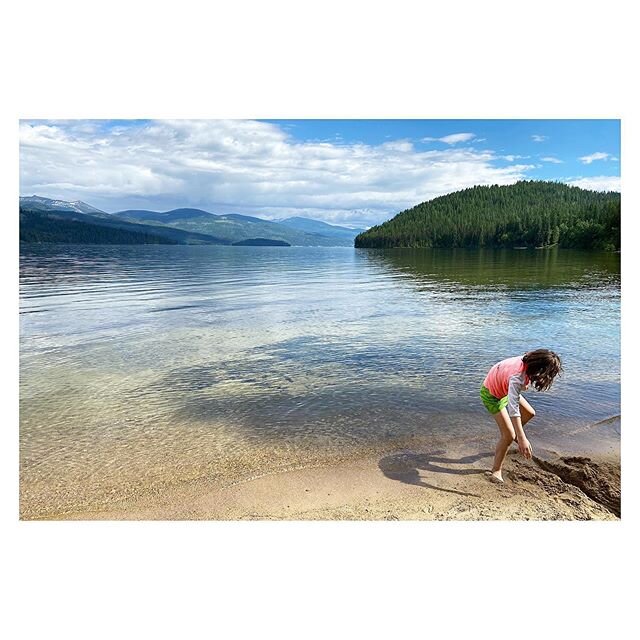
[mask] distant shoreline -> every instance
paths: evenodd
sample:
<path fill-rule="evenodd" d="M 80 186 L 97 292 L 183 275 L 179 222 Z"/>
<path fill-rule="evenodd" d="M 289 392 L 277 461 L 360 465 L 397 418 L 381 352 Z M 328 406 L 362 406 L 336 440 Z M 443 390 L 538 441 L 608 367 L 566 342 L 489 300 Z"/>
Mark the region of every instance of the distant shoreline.
<path fill-rule="evenodd" d="M 561 247 L 556 245 L 541 247 L 358 247 L 343 245 L 323 245 L 245 244 L 238 243 L 226 244 L 192 244 L 170 243 L 101 243 L 71 242 L 67 241 L 61 242 L 37 242 L 20 240 L 19 248 L 45 246 L 50 247 L 61 246 L 96 247 L 100 246 L 109 247 L 128 247 L 137 246 L 154 247 L 167 246 L 174 247 L 178 246 L 183 247 L 261 247 L 265 246 L 313 249 L 323 248 L 328 249 L 354 249 L 370 251 L 411 250 L 450 251 L 527 251 L 555 249 L 559 251 L 567 251 L 589 253 L 615 253 L 620 254 L 622 250 L 592 249 Z"/>

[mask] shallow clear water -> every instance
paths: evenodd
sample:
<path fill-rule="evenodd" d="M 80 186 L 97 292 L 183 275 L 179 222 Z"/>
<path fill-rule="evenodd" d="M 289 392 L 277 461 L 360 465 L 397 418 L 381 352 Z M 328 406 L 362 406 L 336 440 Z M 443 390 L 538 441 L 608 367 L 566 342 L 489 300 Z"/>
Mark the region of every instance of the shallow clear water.
<path fill-rule="evenodd" d="M 20 271 L 21 350 L 20 393 L 21 487 L 23 506 L 37 510 L 72 508 L 168 481 L 225 477 L 289 463 L 323 459 L 417 437 L 475 436 L 496 428 L 478 399 L 478 388 L 493 362 L 538 347 L 552 348 L 563 356 L 565 372 L 549 393 L 527 395 L 537 410 L 535 438 L 555 445 L 570 433 L 573 440 L 589 437 L 583 427 L 620 413 L 620 255 L 566 251 L 446 250 L 370 250 L 353 248 L 164 246 L 35 246 L 22 248 Z"/>

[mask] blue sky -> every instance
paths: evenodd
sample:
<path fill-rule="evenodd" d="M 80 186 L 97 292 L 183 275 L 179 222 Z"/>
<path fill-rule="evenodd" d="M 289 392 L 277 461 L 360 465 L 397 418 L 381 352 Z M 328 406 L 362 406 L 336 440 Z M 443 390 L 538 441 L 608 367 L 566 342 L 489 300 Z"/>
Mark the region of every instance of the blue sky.
<path fill-rule="evenodd" d="M 347 144 L 359 142 L 370 144 L 381 144 L 391 139 L 411 139 L 417 149 L 440 149 L 450 147 L 446 142 L 422 141 L 426 138 L 443 138 L 456 132 L 473 133 L 475 138 L 468 143 L 479 149 L 490 149 L 505 155 L 515 155 L 540 161 L 541 166 L 528 172 L 532 179 L 561 180 L 573 176 L 587 177 L 602 175 L 603 164 L 593 160 L 589 164 L 579 159 L 598 152 L 609 153 L 607 172 L 619 177 L 620 139 L 620 120 L 330 120 L 326 121 L 282 120 L 269 120 L 287 130 L 292 136 L 300 140 L 313 139 L 340 142 Z M 543 161 L 550 157 L 562 162 Z M 503 165 L 509 164 L 507 160 L 502 160 Z"/>
<path fill-rule="evenodd" d="M 21 194 L 85 201 L 109 212 L 133 207 L 163 210 L 185 206 L 200 207 L 216 213 L 240 213 L 272 219 L 300 215 L 343 225 L 365 227 L 378 223 L 417 203 L 476 184 L 509 184 L 521 179 L 555 180 L 595 190 L 620 190 L 620 122 L 616 120 L 217 120 L 39 121 L 20 122 Z"/>

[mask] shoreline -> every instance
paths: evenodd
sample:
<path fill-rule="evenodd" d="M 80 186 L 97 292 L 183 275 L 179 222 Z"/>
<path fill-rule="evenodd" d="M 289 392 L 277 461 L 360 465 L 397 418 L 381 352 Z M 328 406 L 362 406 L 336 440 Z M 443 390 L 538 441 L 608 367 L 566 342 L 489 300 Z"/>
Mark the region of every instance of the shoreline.
<path fill-rule="evenodd" d="M 301 465 L 254 475 L 224 484 L 203 478 L 190 482 L 173 484 L 156 491 L 126 498 L 115 503 L 87 509 L 23 519 L 32 520 L 372 520 L 620 520 L 620 458 L 618 454 L 590 453 L 565 455 L 544 450 L 528 462 L 512 447 L 505 462 L 503 486 L 489 482 L 483 473 L 491 465 L 493 452 L 486 439 L 469 442 L 451 442 L 447 449 L 421 446 L 402 447 L 383 454 L 369 454 L 337 462 Z"/>

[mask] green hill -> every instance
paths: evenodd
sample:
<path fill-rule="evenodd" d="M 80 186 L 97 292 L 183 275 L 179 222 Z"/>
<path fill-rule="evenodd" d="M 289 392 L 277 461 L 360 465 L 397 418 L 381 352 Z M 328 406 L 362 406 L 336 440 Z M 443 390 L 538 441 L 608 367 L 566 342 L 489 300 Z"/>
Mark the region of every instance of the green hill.
<path fill-rule="evenodd" d="M 203 234 L 193 233 L 160 225 L 150 225 L 133 223 L 102 212 L 88 214 L 77 211 L 48 208 L 40 208 L 37 203 L 28 208 L 20 204 L 20 241 L 25 242 L 109 244 L 230 244 L 229 241 Z"/>
<path fill-rule="evenodd" d="M 176 240 L 154 234 L 95 224 L 72 218 L 52 217 L 43 212 L 20 209 L 20 231 L 19 236 L 20 242 L 31 243 L 97 244 L 179 244 Z"/>
<path fill-rule="evenodd" d="M 223 240 L 229 244 L 256 238 L 278 240 L 294 246 L 353 246 L 353 239 L 356 234 L 338 235 L 295 227 L 286 222 L 276 222 L 256 217 L 237 214 L 218 215 L 197 209 L 179 209 L 171 211 L 159 212 L 144 210 L 128 210 L 116 212 L 115 217 L 131 221 L 158 224 L 174 229 L 214 236 Z M 332 225 L 326 225 L 330 230 Z"/>
<path fill-rule="evenodd" d="M 265 238 L 252 238 L 232 243 L 234 247 L 235 246 L 284 246 L 288 247 L 292 245 L 284 241 Z"/>
<path fill-rule="evenodd" d="M 440 247 L 444 248 L 465 247 L 537 247 L 555 245 L 583 249 L 616 250 L 620 248 L 620 194 L 613 192 L 595 192 L 554 182 L 538 181 L 522 181 L 508 186 L 477 186 L 433 199 L 402 212 L 383 224 L 373 227 L 355 237 L 355 246 L 373 248 L 402 247 Z"/>

